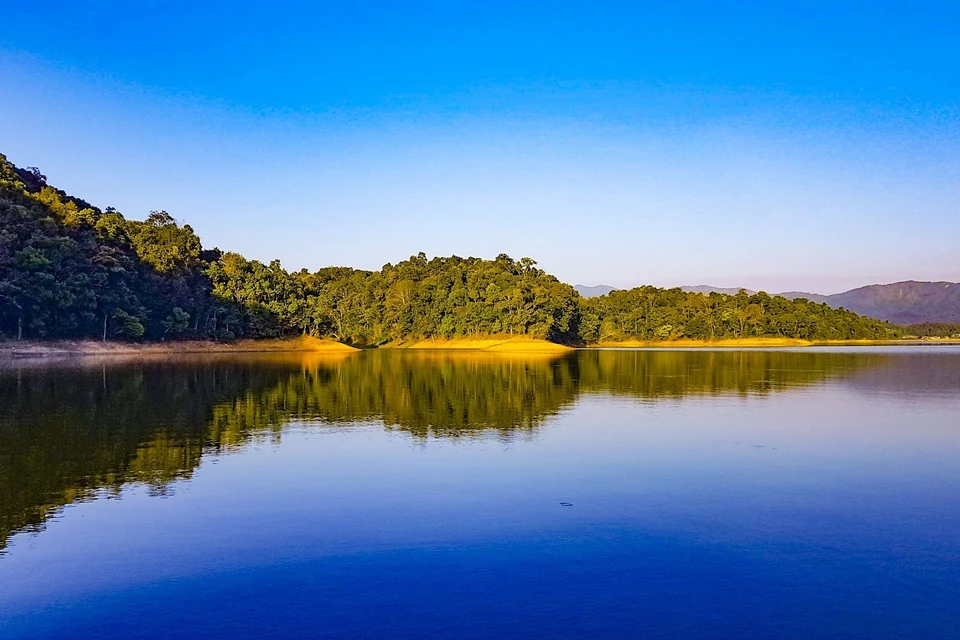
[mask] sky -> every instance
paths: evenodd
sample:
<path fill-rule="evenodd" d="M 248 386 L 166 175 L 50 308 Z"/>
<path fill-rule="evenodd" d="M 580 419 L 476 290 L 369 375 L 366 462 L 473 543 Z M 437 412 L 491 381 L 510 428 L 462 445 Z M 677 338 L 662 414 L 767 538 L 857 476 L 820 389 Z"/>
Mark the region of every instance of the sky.
<path fill-rule="evenodd" d="M 757 290 L 832 293 L 862 285 L 910 279 L 960 281 L 960 4 L 953 2 L 437 2 L 298 3 L 52 1 L 4 5 L 0 22 L 0 151 L 18 166 L 38 166 L 56 187 L 134 219 L 160 208 L 193 227 L 205 244 L 300 270 L 340 264 L 373 270 L 416 254 L 533 257 L 543 269 L 572 284 L 741 286 Z"/>

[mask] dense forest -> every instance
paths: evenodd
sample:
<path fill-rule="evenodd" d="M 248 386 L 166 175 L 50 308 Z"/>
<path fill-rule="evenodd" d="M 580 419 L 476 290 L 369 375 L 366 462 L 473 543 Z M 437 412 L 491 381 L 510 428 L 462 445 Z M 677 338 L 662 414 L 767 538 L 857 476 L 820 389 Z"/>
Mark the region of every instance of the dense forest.
<path fill-rule="evenodd" d="M 584 300 L 573 288 L 541 270 L 530 258 L 515 260 L 503 254 L 494 259 L 417 256 L 374 272 L 341 267 L 287 272 L 277 260 L 267 264 L 233 253 L 204 249 L 193 229 L 164 211 L 152 211 L 144 221 L 129 220 L 113 208 L 101 209 L 50 186 L 38 168 L 16 168 L 0 154 L 0 337 L 17 339 L 84 338 L 139 340 L 271 338 L 307 334 L 362 346 L 376 346 L 413 338 L 512 334 L 572 344 L 625 340 L 715 339 L 733 337 L 785 337 L 811 339 L 873 339 L 899 336 L 899 327 L 820 304 L 759 294 L 707 295 L 645 286 Z"/>
<path fill-rule="evenodd" d="M 709 340 L 721 338 L 782 337 L 812 340 L 881 339 L 899 336 L 901 331 L 893 325 L 801 298 L 792 300 L 763 293 L 749 294 L 741 290 L 737 295 L 685 292 L 678 288 L 667 289 L 645 286 L 623 291 L 617 290 L 605 295 L 582 300 L 579 334 L 587 343 L 631 340 L 648 341 L 661 341 L 685 338 Z"/>

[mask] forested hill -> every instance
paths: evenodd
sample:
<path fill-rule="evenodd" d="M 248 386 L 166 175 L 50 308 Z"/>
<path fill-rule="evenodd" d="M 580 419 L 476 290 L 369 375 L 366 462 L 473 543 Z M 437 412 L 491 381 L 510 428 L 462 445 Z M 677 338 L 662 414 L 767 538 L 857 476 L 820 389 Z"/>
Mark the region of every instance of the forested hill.
<path fill-rule="evenodd" d="M 878 339 L 897 337 L 901 329 L 887 323 L 803 299 L 791 300 L 762 292 L 753 294 L 742 291 L 736 294 L 686 292 L 679 288 L 666 289 L 644 286 L 581 301 L 579 335 L 587 342 L 612 342 L 629 340 L 656 341 L 686 338 L 709 340 L 723 338 L 766 337 L 788 337 L 812 340 Z"/>
<path fill-rule="evenodd" d="M 370 347 L 408 338 L 514 334 L 573 344 L 603 340 L 641 340 L 770 336 L 815 339 L 889 338 L 897 334 L 896 327 L 808 301 L 792 301 L 763 294 L 711 295 L 645 287 L 584 299 L 572 287 L 537 268 L 535 261 L 501 255 L 494 259 L 417 256 L 374 272 L 334 266 L 314 272 L 288 272 L 276 261 L 266 264 L 216 249 L 205 250 L 193 230 L 162 211 L 151 212 L 145 221 L 127 220 L 118 210 L 101 209 L 50 186 L 38 169 L 17 169 L 0 154 L 0 338 L 184 339 L 193 338 L 279 337 L 304 333 Z"/>

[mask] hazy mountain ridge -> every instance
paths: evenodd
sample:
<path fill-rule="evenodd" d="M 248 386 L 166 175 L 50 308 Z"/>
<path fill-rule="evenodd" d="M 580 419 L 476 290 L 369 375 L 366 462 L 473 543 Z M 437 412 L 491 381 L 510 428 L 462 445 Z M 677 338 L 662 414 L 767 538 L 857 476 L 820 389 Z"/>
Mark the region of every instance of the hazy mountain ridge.
<path fill-rule="evenodd" d="M 960 323 L 960 283 L 905 281 L 883 285 L 870 285 L 827 297 L 827 303 L 834 307 L 841 307 L 859 314 L 904 325 L 926 322 Z"/>
<path fill-rule="evenodd" d="M 874 284 L 831 295 L 825 295 L 802 292 L 787 292 L 776 294 L 790 299 L 805 298 L 812 301 L 825 303 L 835 308 L 843 308 L 862 315 L 903 325 L 923 323 L 960 323 L 960 283 L 911 281 L 886 284 Z"/>
<path fill-rule="evenodd" d="M 708 294 L 713 292 L 730 295 L 736 295 L 740 290 L 744 290 L 748 295 L 752 295 L 756 293 L 756 291 L 734 287 L 729 287 L 725 288 L 721 287 L 716 287 L 708 285 L 695 285 L 693 286 L 681 286 L 680 288 L 685 292 L 701 293 Z"/>
<path fill-rule="evenodd" d="M 617 288 L 609 285 L 601 285 L 589 286 L 577 284 L 574 288 L 582 297 L 587 298 L 605 295 L 613 291 L 617 290 Z"/>

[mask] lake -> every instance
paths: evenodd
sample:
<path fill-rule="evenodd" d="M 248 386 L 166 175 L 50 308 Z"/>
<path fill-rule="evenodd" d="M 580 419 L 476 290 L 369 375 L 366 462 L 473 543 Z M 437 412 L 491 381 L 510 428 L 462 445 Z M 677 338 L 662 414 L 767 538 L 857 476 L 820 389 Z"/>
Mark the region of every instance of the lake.
<path fill-rule="evenodd" d="M 960 347 L 886 347 L 782 350 L 584 350 L 560 357 L 428 352 L 369 351 L 344 355 L 278 354 L 85 358 L 0 363 L 0 638 L 600 637 L 837 638 L 957 638 L 960 629 Z"/>

